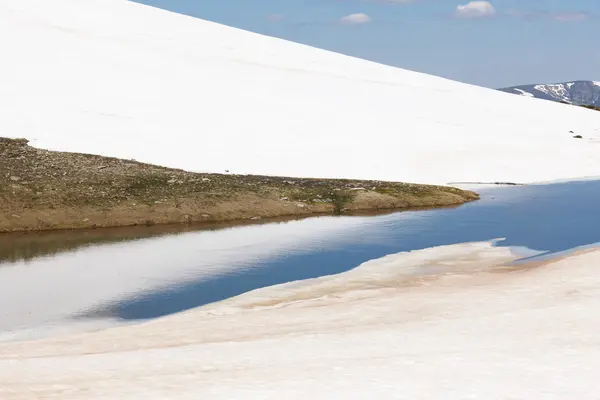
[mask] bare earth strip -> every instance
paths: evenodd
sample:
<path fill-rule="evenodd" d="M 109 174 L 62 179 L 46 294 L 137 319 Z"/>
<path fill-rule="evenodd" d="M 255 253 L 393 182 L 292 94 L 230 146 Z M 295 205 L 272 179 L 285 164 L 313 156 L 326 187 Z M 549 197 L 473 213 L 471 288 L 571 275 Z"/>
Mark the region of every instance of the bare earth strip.
<path fill-rule="evenodd" d="M 458 205 L 479 198 L 475 193 L 450 187 L 374 181 L 307 179 L 264 176 L 194 173 L 126 160 L 83 154 L 55 152 L 28 147 L 26 140 L 0 138 L 0 232 L 161 224 L 165 223 L 243 220 L 285 216 L 304 216 L 320 213 L 339 213 L 353 211 L 369 211 Z"/>

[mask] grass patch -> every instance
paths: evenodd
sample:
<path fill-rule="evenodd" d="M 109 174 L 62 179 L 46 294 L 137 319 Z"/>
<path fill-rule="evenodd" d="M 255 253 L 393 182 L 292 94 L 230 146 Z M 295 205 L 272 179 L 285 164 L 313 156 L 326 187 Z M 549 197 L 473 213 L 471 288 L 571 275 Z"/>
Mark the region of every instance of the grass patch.
<path fill-rule="evenodd" d="M 7 231 L 135 225 L 143 225 L 197 221 L 222 221 L 282 216 L 297 216 L 318 213 L 342 214 L 348 210 L 372 210 L 461 204 L 478 198 L 475 193 L 450 187 L 401 183 L 336 179 L 315 179 L 244 175 L 199 174 L 121 159 L 74 153 L 55 152 L 31 148 L 25 139 L 0 139 L 0 232 Z"/>

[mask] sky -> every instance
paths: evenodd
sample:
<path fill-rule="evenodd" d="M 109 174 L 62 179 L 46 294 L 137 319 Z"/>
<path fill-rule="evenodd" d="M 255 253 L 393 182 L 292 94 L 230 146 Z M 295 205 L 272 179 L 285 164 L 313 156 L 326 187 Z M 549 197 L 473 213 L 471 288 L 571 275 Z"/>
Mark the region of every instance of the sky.
<path fill-rule="evenodd" d="M 600 50 L 597 45 L 597 38 L 600 34 L 600 0 L 492 0 L 488 1 L 450 0 L 136 0 L 141 3 L 251 31 L 399 67 L 440 76 L 468 83 L 495 88 L 524 84 L 560 82 L 575 80 L 600 80 Z"/>

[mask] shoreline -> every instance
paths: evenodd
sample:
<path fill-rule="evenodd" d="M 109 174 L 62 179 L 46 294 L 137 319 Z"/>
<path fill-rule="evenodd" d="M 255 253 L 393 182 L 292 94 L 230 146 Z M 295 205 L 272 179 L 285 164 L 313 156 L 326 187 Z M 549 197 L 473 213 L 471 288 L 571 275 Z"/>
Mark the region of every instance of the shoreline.
<path fill-rule="evenodd" d="M 126 160 L 85 154 L 48 151 L 30 147 L 26 139 L 12 139 L 0 138 L 0 169 L 5 172 L 0 178 L 0 233 L 42 231 L 177 224 L 195 225 L 201 223 L 255 221 L 274 218 L 299 218 L 312 216 L 363 213 L 377 213 L 438 207 L 457 206 L 480 198 L 475 192 L 452 187 L 362 180 L 298 178 L 244 175 L 194 173 Z"/>
<path fill-rule="evenodd" d="M 153 378 L 154 386 L 143 382 L 146 397 L 162 398 L 166 389 L 171 396 L 181 396 L 201 386 L 203 395 L 230 388 L 232 397 L 255 396 L 294 392 L 289 385 L 298 381 L 298 363 L 305 365 L 300 378 L 304 382 L 318 382 L 310 388 L 315 393 L 322 393 L 317 377 L 333 365 L 341 365 L 362 384 L 361 393 L 369 394 L 379 387 L 379 381 L 363 377 L 365 364 L 391 383 L 407 373 L 414 374 L 396 385 L 405 387 L 415 380 L 422 383 L 412 391 L 417 395 L 430 386 L 431 369 L 415 370 L 414 363 L 404 363 L 407 358 L 427 359 L 429 365 L 442 365 L 433 372 L 447 374 L 447 363 L 461 373 L 458 377 L 468 389 L 475 370 L 459 366 L 482 365 L 486 368 L 479 378 L 478 394 L 497 393 L 496 375 L 490 373 L 504 366 L 510 372 L 505 381 L 514 382 L 528 371 L 543 371 L 533 376 L 552 382 L 576 365 L 584 365 L 579 376 L 583 376 L 592 360 L 597 314 L 592 312 L 597 304 L 596 288 L 599 281 L 591 272 L 600 255 L 599 249 L 578 252 L 567 257 L 508 271 L 504 266 L 517 256 L 508 248 L 493 247 L 490 242 L 471 242 L 401 253 L 370 261 L 346 273 L 264 288 L 209 305 L 139 324 L 123 325 L 82 332 L 59 331 L 56 336 L 0 343 L 0 376 L 11 384 L 0 390 L 9 399 L 15 393 L 42 393 L 58 396 L 67 388 L 74 393 L 73 398 L 85 398 L 92 389 L 105 396 L 122 397 L 141 386 L 131 386 L 132 379 Z M 410 272 L 433 262 L 443 264 L 449 271 L 427 279 L 412 278 Z M 273 348 L 286 348 L 285 357 L 263 358 Z M 508 396 L 530 386 L 528 375 L 518 387 L 502 392 Z M 570 393 L 575 397 L 587 389 L 575 382 Z M 521 356 L 517 371 L 514 364 L 505 362 Z M 197 359 L 202 359 L 208 367 L 197 369 Z M 269 386 L 252 384 L 259 382 L 277 382 Z M 557 373 L 547 377 L 548 365 Z M 576 342 L 585 346 L 564 345 Z M 549 365 L 547 354 L 554 355 Z M 568 363 L 576 356 L 578 363 Z M 460 352 L 462 358 L 451 357 Z"/>

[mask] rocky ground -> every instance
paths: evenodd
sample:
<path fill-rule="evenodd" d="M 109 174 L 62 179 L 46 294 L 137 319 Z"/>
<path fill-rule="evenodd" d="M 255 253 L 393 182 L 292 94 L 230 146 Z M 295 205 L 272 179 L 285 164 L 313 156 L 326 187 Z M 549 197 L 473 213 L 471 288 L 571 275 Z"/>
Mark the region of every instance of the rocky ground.
<path fill-rule="evenodd" d="M 191 223 L 207 221 L 255 220 L 269 217 L 292 216 L 304 216 L 317 213 L 337 214 L 360 211 L 378 211 L 395 209 L 457 205 L 479 198 L 475 193 L 450 187 L 372 181 L 307 179 L 261 176 L 209 174 L 194 173 L 126 160 L 83 154 L 56 152 L 29 147 L 27 140 L 0 138 L 0 232 L 159 224 L 166 223 Z"/>

